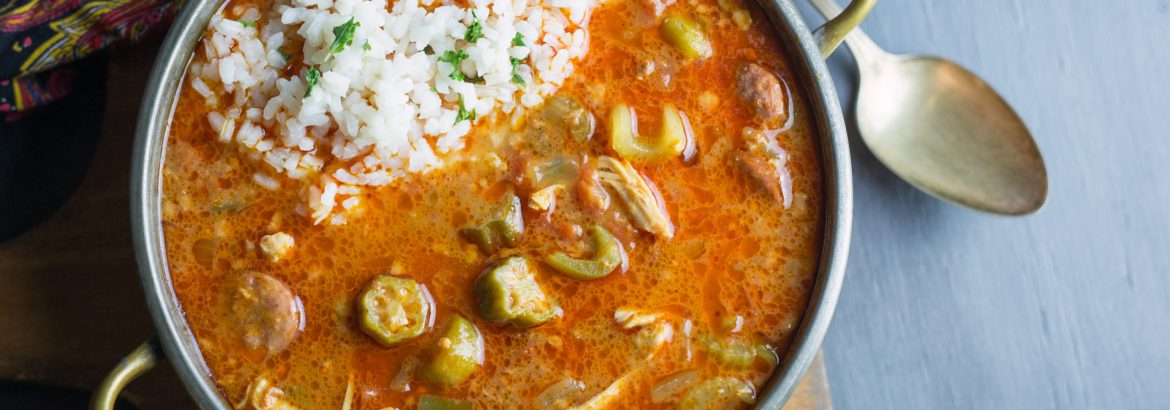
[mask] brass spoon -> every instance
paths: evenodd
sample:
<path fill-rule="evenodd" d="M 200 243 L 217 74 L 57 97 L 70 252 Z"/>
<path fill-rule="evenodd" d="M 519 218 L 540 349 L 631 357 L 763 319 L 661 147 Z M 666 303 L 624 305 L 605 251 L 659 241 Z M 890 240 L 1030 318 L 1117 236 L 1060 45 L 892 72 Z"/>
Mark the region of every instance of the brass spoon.
<path fill-rule="evenodd" d="M 993 89 L 977 76 L 956 64 L 938 57 L 893 55 L 882 50 L 858 28 L 844 38 L 859 67 L 861 85 L 857 97 L 856 118 L 862 139 L 878 159 L 897 175 L 916 187 L 936 197 L 976 210 L 1005 215 L 1025 215 L 1037 211 L 1046 201 L 1048 188 L 1047 173 L 1042 157 L 1027 127 L 1009 105 Z M 831 0 L 810 0 L 820 13 L 830 18 L 841 11 Z"/>

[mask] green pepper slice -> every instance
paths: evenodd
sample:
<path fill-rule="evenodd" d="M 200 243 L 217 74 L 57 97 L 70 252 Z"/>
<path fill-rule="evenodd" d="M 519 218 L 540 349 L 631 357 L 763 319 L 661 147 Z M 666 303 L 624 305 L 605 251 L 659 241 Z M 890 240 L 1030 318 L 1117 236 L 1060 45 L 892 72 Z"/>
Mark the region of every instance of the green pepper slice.
<path fill-rule="evenodd" d="M 467 319 L 457 314 L 445 322 L 430 347 L 426 352 L 427 360 L 419 370 L 419 374 L 423 379 L 445 388 L 460 384 L 482 365 L 484 358 L 484 339 L 474 324 Z"/>
<path fill-rule="evenodd" d="M 438 396 L 430 395 L 424 395 L 420 397 L 418 405 L 418 410 L 471 410 L 472 406 L 470 402 Z"/>
<path fill-rule="evenodd" d="M 713 53 L 711 42 L 701 26 L 696 20 L 687 16 L 676 14 L 670 14 L 665 17 L 660 27 L 660 32 L 664 39 L 673 46 L 688 59 L 703 58 L 710 57 Z"/>
<path fill-rule="evenodd" d="M 389 275 L 381 275 L 371 281 L 357 300 L 360 327 L 369 336 L 384 346 L 390 347 L 407 340 L 417 337 L 427 330 L 433 322 L 433 300 L 426 287 L 411 279 Z"/>
<path fill-rule="evenodd" d="M 525 257 L 518 256 L 508 258 L 488 268 L 474 283 L 474 292 L 477 302 L 477 310 L 480 316 L 489 322 L 509 325 L 520 328 L 527 328 L 542 324 L 552 319 L 560 310 L 556 303 L 547 297 L 535 279 L 531 264 Z"/>
<path fill-rule="evenodd" d="M 607 276 L 616 268 L 622 265 L 624 261 L 624 252 L 621 244 L 616 237 L 602 226 L 594 225 L 588 229 L 589 238 L 592 244 L 594 255 L 589 259 L 579 259 L 571 257 L 563 252 L 557 252 L 547 257 L 546 262 L 557 271 L 571 278 L 579 280 L 595 280 Z"/>
<path fill-rule="evenodd" d="M 503 248 L 509 248 L 517 246 L 524 232 L 524 224 L 520 198 L 513 193 L 509 193 L 507 197 L 503 208 L 494 219 L 480 225 L 461 229 L 460 234 L 467 241 L 477 245 L 485 255 L 491 255 Z"/>
<path fill-rule="evenodd" d="M 717 377 L 700 383 L 687 392 L 679 404 L 679 410 L 709 410 L 737 408 L 747 405 L 754 404 L 756 393 L 754 387 L 749 383 L 739 379 L 728 377 Z"/>
<path fill-rule="evenodd" d="M 766 344 L 758 344 L 735 338 L 719 341 L 709 337 L 705 343 L 707 349 L 718 362 L 731 367 L 744 368 L 753 365 L 757 359 L 762 359 L 774 367 L 778 364 L 778 357 Z"/>

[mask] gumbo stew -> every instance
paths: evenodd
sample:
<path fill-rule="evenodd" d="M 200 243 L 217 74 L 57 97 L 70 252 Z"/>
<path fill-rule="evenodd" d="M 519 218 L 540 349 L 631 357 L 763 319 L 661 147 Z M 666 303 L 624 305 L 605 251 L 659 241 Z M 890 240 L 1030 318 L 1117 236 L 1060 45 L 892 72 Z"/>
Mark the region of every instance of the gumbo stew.
<path fill-rule="evenodd" d="M 208 368 L 227 401 L 240 408 L 416 409 L 499 408 L 661 408 L 710 409 L 747 407 L 778 365 L 807 305 L 821 250 L 822 174 L 811 116 L 773 28 L 753 3 L 737 0 L 555 0 L 477 1 L 230 0 L 213 19 L 187 70 L 168 133 L 161 208 L 170 278 Z"/>

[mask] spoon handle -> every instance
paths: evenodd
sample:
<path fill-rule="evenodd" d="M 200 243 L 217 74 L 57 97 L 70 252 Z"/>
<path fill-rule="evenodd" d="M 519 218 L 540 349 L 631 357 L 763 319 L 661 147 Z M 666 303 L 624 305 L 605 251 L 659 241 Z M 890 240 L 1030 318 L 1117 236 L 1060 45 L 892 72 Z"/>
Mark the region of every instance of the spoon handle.
<path fill-rule="evenodd" d="M 855 28 L 845 37 L 845 42 L 859 64 L 867 65 L 887 55 L 887 53 L 878 46 L 859 28 Z M 831 19 L 841 13 L 840 7 L 835 4 L 833 0 L 810 0 L 812 5 L 827 19 Z"/>

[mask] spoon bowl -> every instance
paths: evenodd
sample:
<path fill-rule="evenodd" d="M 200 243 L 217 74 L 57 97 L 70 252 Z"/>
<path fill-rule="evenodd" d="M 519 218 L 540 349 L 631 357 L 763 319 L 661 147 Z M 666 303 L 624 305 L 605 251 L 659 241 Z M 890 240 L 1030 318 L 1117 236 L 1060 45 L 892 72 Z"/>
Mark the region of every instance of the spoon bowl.
<path fill-rule="evenodd" d="M 860 86 L 857 98 L 856 119 L 862 139 L 878 159 L 894 173 L 914 186 L 941 199 L 976 210 L 1005 215 L 1025 215 L 1037 211 L 1046 202 L 1048 187 L 1047 172 L 1040 152 L 1025 124 L 1001 96 L 979 77 L 955 63 L 933 56 L 899 56 L 886 53 L 857 29 L 845 39 L 859 66 Z M 828 0 L 812 0 L 813 6 L 830 18 L 840 11 Z"/>

